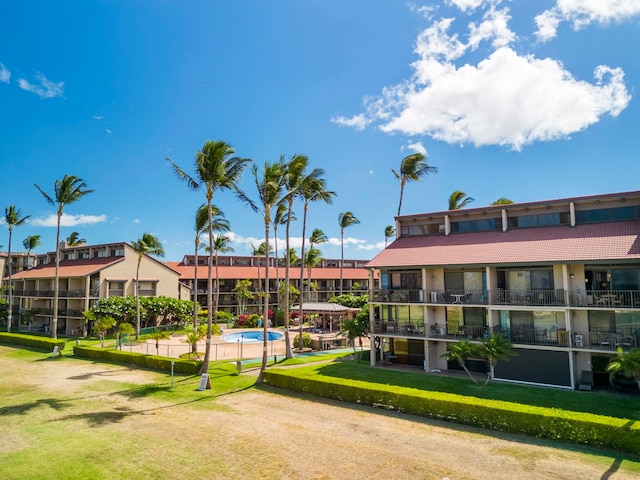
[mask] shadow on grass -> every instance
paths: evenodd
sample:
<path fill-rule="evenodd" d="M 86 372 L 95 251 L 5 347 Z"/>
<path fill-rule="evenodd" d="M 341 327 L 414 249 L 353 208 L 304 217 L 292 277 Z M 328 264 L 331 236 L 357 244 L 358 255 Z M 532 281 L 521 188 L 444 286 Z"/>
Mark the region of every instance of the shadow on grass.
<path fill-rule="evenodd" d="M 0 407 L 0 417 L 3 417 L 13 415 L 25 415 L 40 407 L 46 406 L 55 410 L 59 411 L 66 407 L 70 406 L 68 401 L 51 398 L 39 399 L 33 402 L 10 406 Z"/>

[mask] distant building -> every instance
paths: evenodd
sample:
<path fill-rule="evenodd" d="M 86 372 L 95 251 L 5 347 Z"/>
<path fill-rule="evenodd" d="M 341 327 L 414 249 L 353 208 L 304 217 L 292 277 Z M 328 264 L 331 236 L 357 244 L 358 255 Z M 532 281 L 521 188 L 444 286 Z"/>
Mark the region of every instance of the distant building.
<path fill-rule="evenodd" d="M 88 246 L 84 245 L 62 248 L 60 252 L 59 285 L 59 296 L 57 333 L 61 335 L 75 335 L 85 327 L 82 313 L 91 307 L 98 299 L 113 296 L 135 295 L 135 280 L 138 257 L 137 253 L 130 244 L 123 242 L 118 243 Z M 37 266 L 15 273 L 12 278 L 13 288 L 13 317 L 21 330 L 37 330 L 49 331 L 53 317 L 53 311 L 55 271 L 55 251 L 37 256 Z M 179 273 L 160 261 L 150 256 L 144 255 L 140 264 L 139 285 L 139 295 L 144 296 L 165 296 L 175 298 L 189 299 L 189 289 L 179 281 Z"/>
<path fill-rule="evenodd" d="M 457 363 L 441 359 L 450 343 L 464 338 L 477 341 L 490 335 L 501 334 L 513 342 L 517 355 L 498 363 L 495 373 L 497 379 L 567 388 L 576 388 L 582 371 L 593 372 L 596 384 L 608 385 L 607 363 L 618 347 L 628 350 L 640 345 L 640 191 L 401 216 L 396 218 L 398 238 L 366 266 L 380 273 L 380 289 L 371 300 L 371 335 L 382 343 L 386 358 L 372 356 L 372 364 L 390 360 L 431 370 L 460 369 Z M 469 358 L 466 365 L 476 371 L 487 372 L 485 360 Z"/>
<path fill-rule="evenodd" d="M 239 313 L 240 300 L 233 290 L 239 280 L 251 280 L 251 289 L 254 293 L 266 291 L 264 285 L 266 261 L 264 257 L 248 256 L 219 256 L 217 272 L 220 295 L 219 309 L 235 314 Z M 304 287 L 304 302 L 325 302 L 330 298 L 340 294 L 340 259 L 323 259 L 318 266 L 311 268 L 311 287 L 310 298 L 308 298 L 308 270 L 304 268 L 304 285 L 300 284 L 301 267 L 299 263 L 290 267 L 290 284 L 301 291 Z M 369 286 L 369 271 L 364 267 L 368 260 L 345 260 L 342 269 L 343 293 L 367 294 Z M 285 279 L 284 259 L 270 257 L 269 280 L 270 303 L 274 311 L 277 307 L 278 297 L 278 285 L 282 285 Z M 181 262 L 167 262 L 167 265 L 179 272 L 181 281 L 193 289 L 195 277 L 195 255 L 185 255 Z M 197 302 L 206 307 L 207 277 L 207 269 L 208 255 L 198 256 Z M 246 313 L 260 313 L 264 302 L 264 298 L 256 295 L 253 299 L 246 300 L 245 305 Z M 218 287 L 216 283 L 216 268 L 214 264 L 213 268 L 214 290 Z M 291 304 L 299 302 L 297 297 Z M 375 280 L 377 286 L 377 276 Z"/>

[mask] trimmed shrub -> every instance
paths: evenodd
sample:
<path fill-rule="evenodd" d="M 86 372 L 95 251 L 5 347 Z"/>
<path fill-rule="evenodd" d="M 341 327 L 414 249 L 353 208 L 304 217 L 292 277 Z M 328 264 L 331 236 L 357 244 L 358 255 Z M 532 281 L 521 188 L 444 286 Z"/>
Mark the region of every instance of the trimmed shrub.
<path fill-rule="evenodd" d="M 349 379 L 327 378 L 322 379 L 303 377 L 280 370 L 268 370 L 264 372 L 264 383 L 287 389 L 352 403 L 363 404 L 397 410 L 416 415 L 435 418 L 485 428 L 513 433 L 614 449 L 637 454 L 640 450 L 640 424 L 623 419 L 581 412 L 563 411 L 551 408 L 531 406 L 495 400 L 490 400 L 439 392 L 417 390 L 409 388 L 371 383 Z"/>
<path fill-rule="evenodd" d="M 179 373 L 193 375 L 199 372 L 202 362 L 197 361 L 149 355 L 141 353 L 99 348 L 100 347 L 76 346 L 74 348 L 74 355 L 78 357 L 109 361 L 114 363 L 135 365 L 155 370 L 171 372 L 171 362 L 174 361 L 174 372 Z"/>
<path fill-rule="evenodd" d="M 312 343 L 312 340 L 310 334 L 306 332 L 303 332 L 302 337 L 303 344 L 303 348 L 310 348 Z M 299 347 L 300 336 L 299 334 L 295 336 L 293 345 L 297 348 L 298 347 Z"/>
<path fill-rule="evenodd" d="M 55 346 L 58 346 L 61 352 L 65 347 L 66 343 L 64 339 L 54 339 L 45 337 L 12 333 L 0 333 L 0 343 L 10 345 L 16 345 L 29 347 L 40 350 L 52 352 Z"/>

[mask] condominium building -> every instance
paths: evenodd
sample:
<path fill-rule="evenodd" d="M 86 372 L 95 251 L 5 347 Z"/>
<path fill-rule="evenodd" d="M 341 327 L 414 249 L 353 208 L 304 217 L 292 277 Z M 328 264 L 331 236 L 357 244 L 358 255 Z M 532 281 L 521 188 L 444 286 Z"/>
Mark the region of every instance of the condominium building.
<path fill-rule="evenodd" d="M 131 245 L 125 242 L 97 245 L 84 245 L 60 248 L 59 295 L 57 333 L 61 335 L 74 335 L 83 330 L 84 324 L 82 313 L 91 307 L 98 299 L 113 296 L 135 295 L 135 283 L 138 255 Z M 37 266 L 30 269 L 17 272 L 12 276 L 13 292 L 13 316 L 21 330 L 35 330 L 50 331 L 53 315 L 55 272 L 55 251 L 37 256 Z M 144 296 L 165 296 L 175 298 L 189 299 L 190 295 L 189 288 L 180 282 L 179 273 L 159 260 L 144 254 L 140 262 L 139 281 L 139 295 Z"/>
<path fill-rule="evenodd" d="M 621 193 L 399 216 L 396 220 L 398 238 L 366 266 L 380 274 L 380 287 L 371 296 L 371 334 L 383 347 L 370 361 L 374 365 L 389 361 L 418 366 L 429 372 L 460 368 L 457 362 L 448 362 L 442 357 L 451 343 L 463 339 L 477 341 L 499 333 L 513 342 L 516 355 L 498 363 L 495 373 L 496 379 L 573 389 L 577 387 L 582 371 L 592 372 L 596 385 L 608 386 L 607 363 L 618 348 L 628 350 L 640 344 L 640 192 Z M 466 363 L 472 370 L 486 372 L 488 367 L 482 358 L 469 358 Z"/>
<path fill-rule="evenodd" d="M 260 313 L 264 299 L 256 293 L 265 291 L 266 261 L 264 257 L 250 256 L 219 256 L 217 268 L 214 264 L 212 274 L 214 290 L 219 287 L 219 309 L 235 314 L 240 313 L 241 304 L 246 313 Z M 299 261 L 289 269 L 290 284 L 304 293 L 304 302 L 325 302 L 330 298 L 340 294 L 341 259 L 322 259 L 319 264 L 311 269 L 309 283 L 309 271 L 305 267 L 303 287 L 300 282 L 301 268 Z M 342 265 L 342 293 L 367 294 L 369 286 L 369 271 L 364 267 L 368 260 L 345 260 Z M 277 307 L 279 286 L 285 281 L 285 267 L 283 258 L 269 257 L 269 282 L 270 302 L 274 311 Z M 179 272 L 181 282 L 194 289 L 196 277 L 196 261 L 194 255 L 185 255 L 181 262 L 167 262 L 167 265 Z M 198 256 L 197 286 L 193 291 L 197 293 L 197 300 L 202 306 L 206 305 L 208 256 Z M 254 293 L 253 297 L 242 302 L 234 289 L 240 280 L 251 280 L 249 290 Z M 377 286 L 377 277 L 373 280 Z M 296 296 L 295 302 L 301 300 Z"/>

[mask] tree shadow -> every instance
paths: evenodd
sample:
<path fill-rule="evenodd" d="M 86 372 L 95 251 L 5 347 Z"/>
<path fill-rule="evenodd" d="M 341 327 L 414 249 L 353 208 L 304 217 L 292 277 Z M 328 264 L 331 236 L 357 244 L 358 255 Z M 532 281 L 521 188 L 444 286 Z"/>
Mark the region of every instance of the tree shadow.
<path fill-rule="evenodd" d="M 41 407 L 46 406 L 55 410 L 59 411 L 69 406 L 69 401 L 65 400 L 60 400 L 52 398 L 47 398 L 45 399 L 39 399 L 33 402 L 10 406 L 0 407 L 0 417 L 12 415 L 24 415 L 29 413 L 33 410 Z"/>
<path fill-rule="evenodd" d="M 95 372 L 88 372 L 83 374 L 67 377 L 67 379 L 72 380 L 86 380 L 95 377 L 105 377 L 115 375 L 119 372 L 124 372 L 122 371 L 128 372 L 134 370 L 130 368 L 119 368 L 121 369 L 107 370 Z"/>

